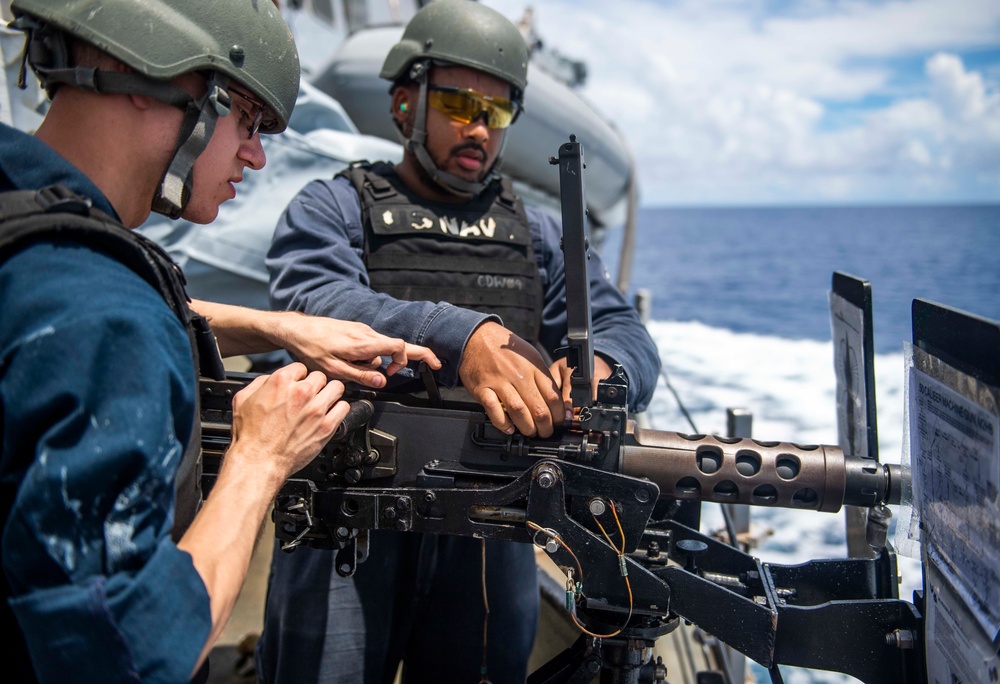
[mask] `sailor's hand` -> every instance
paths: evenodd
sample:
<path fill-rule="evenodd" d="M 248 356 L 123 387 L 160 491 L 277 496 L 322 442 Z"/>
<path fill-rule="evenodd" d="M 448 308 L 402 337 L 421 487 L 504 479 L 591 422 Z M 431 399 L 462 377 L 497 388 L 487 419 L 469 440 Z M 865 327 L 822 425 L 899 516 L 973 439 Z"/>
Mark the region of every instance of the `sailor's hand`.
<path fill-rule="evenodd" d="M 562 398 L 567 410 L 572 411 L 573 409 L 571 398 L 571 376 L 574 369 L 568 366 L 565 356 L 552 364 L 549 368 L 550 373 L 560 390 Z M 600 380 L 610 377 L 612 373 L 612 368 L 602 357 L 594 355 L 594 369 L 591 398 L 596 400 L 597 392 L 597 386 Z"/>
<path fill-rule="evenodd" d="M 386 385 L 386 375 L 392 375 L 412 361 L 424 361 L 433 369 L 439 369 L 442 365 L 433 352 L 426 348 L 380 334 L 365 324 L 283 311 L 264 311 L 194 299 L 190 303 L 191 308 L 209 321 L 223 357 L 259 353 L 285 349 L 302 361 L 311 370 L 320 370 L 333 379 L 356 382 L 369 387 L 380 388 Z M 392 358 L 384 374 L 379 370 L 383 356 Z"/>
<path fill-rule="evenodd" d="M 412 361 L 424 361 L 434 370 L 440 369 L 442 363 L 430 349 L 380 334 L 365 324 L 322 317 L 308 316 L 299 313 L 289 312 L 283 319 L 281 335 L 284 347 L 313 370 L 321 370 L 331 378 L 358 383 L 369 387 L 380 388 L 386 385 L 386 375 L 391 376 Z M 382 357 L 392 357 L 384 375 L 378 370 L 382 363 Z"/>
<path fill-rule="evenodd" d="M 489 321 L 480 325 L 472 334 L 463 352 L 458 374 L 464 386 L 483 407 L 493 425 L 509 435 L 516 429 L 526 436 L 550 437 L 555 427 L 566 419 L 566 411 L 557 387 L 537 350 L 529 343 L 497 323 Z"/>
<path fill-rule="evenodd" d="M 241 465 L 273 472 L 279 483 L 314 459 L 349 412 L 349 403 L 340 400 L 345 388 L 341 381 L 329 381 L 323 373 L 316 371 L 310 372 L 302 363 L 293 363 L 267 375 L 259 376 L 233 397 L 232 445 L 228 454 L 239 454 Z"/>

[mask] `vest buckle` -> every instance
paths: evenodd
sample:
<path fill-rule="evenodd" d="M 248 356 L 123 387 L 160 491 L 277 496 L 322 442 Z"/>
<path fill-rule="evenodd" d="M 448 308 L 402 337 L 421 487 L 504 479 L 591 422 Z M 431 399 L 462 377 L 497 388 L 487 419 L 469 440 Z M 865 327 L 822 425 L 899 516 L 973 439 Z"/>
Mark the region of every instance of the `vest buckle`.
<path fill-rule="evenodd" d="M 90 199 L 78 195 L 62 185 L 55 185 L 43 188 L 37 191 L 35 197 L 36 203 L 43 209 L 44 213 L 70 213 L 83 216 L 89 215 L 93 204 Z"/>

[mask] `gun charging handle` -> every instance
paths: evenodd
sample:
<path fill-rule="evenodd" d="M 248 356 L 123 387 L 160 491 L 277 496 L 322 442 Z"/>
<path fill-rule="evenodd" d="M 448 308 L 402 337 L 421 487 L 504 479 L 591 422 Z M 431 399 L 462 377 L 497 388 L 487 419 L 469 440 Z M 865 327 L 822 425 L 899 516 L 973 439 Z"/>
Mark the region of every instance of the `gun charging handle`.
<path fill-rule="evenodd" d="M 357 400 L 351 402 L 348 414 L 336 429 L 330 441 L 335 442 L 344 441 L 355 430 L 368 424 L 374 414 L 374 406 L 369 400 Z"/>
<path fill-rule="evenodd" d="M 585 222 L 586 212 L 583 173 L 585 168 L 582 144 L 578 142 L 575 135 L 570 135 L 569 142 L 560 145 L 558 157 L 550 157 L 550 163 L 559 166 L 560 182 L 560 194 L 563 235 L 561 244 L 565 258 L 568 347 L 566 351 L 567 363 L 573 370 L 571 377 L 571 397 L 573 405 L 580 408 L 592 406 L 592 389 L 594 374 L 594 353 L 591 326 L 590 287 L 587 269 L 588 251 Z"/>

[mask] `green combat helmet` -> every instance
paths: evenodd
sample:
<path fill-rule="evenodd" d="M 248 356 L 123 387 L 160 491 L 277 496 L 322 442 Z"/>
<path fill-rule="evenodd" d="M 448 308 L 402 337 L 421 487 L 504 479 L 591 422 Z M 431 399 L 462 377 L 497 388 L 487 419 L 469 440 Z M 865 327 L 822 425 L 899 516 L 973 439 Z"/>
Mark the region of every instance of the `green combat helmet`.
<path fill-rule="evenodd" d="M 16 19 L 11 26 L 27 33 L 24 57 L 50 95 L 62 84 L 102 93 L 134 93 L 152 97 L 186 111 L 177 148 L 151 208 L 172 218 L 179 216 L 190 195 L 192 166 L 209 142 L 218 117 L 228 115 L 232 105 L 227 89 L 231 82 L 240 84 L 267 106 L 260 133 L 279 133 L 286 128 L 298 93 L 300 70 L 298 53 L 288 27 L 276 6 L 269 0 L 14 0 L 11 8 Z M 73 68 L 69 47 L 73 40 L 85 41 L 132 68 L 131 73 L 103 71 L 93 68 Z M 198 99 L 170 83 L 170 79 L 195 71 L 209 73 L 207 93 Z"/>
<path fill-rule="evenodd" d="M 472 0 L 436 0 L 417 11 L 407 25 L 400 41 L 389 50 L 379 77 L 392 81 L 394 86 L 407 78 L 420 85 L 413 134 L 405 143 L 431 178 L 442 188 L 460 197 L 471 197 L 479 194 L 492 179 L 502 157 L 502 150 L 490 171 L 481 183 L 472 183 L 437 169 L 426 149 L 427 86 L 430 67 L 436 64 L 468 67 L 500 78 L 511 85 L 511 99 L 517 107 L 515 118 L 523 108 L 523 94 L 527 84 L 528 50 L 523 37 L 515 25 L 497 11 Z"/>

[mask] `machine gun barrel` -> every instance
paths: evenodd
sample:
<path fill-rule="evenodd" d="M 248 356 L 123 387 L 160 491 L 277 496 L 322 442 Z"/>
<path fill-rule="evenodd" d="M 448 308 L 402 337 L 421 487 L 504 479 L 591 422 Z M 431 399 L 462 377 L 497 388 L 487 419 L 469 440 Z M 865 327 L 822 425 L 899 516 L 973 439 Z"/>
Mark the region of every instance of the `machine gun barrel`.
<path fill-rule="evenodd" d="M 835 512 L 844 504 L 869 507 L 881 503 L 899 504 L 901 485 L 899 466 L 889 466 L 845 454 L 839 447 L 824 445 L 799 445 L 788 443 L 681 434 L 630 426 L 628 439 L 623 444 L 618 472 L 629 476 L 650 479 L 660 487 L 660 497 L 806 509 Z"/>

